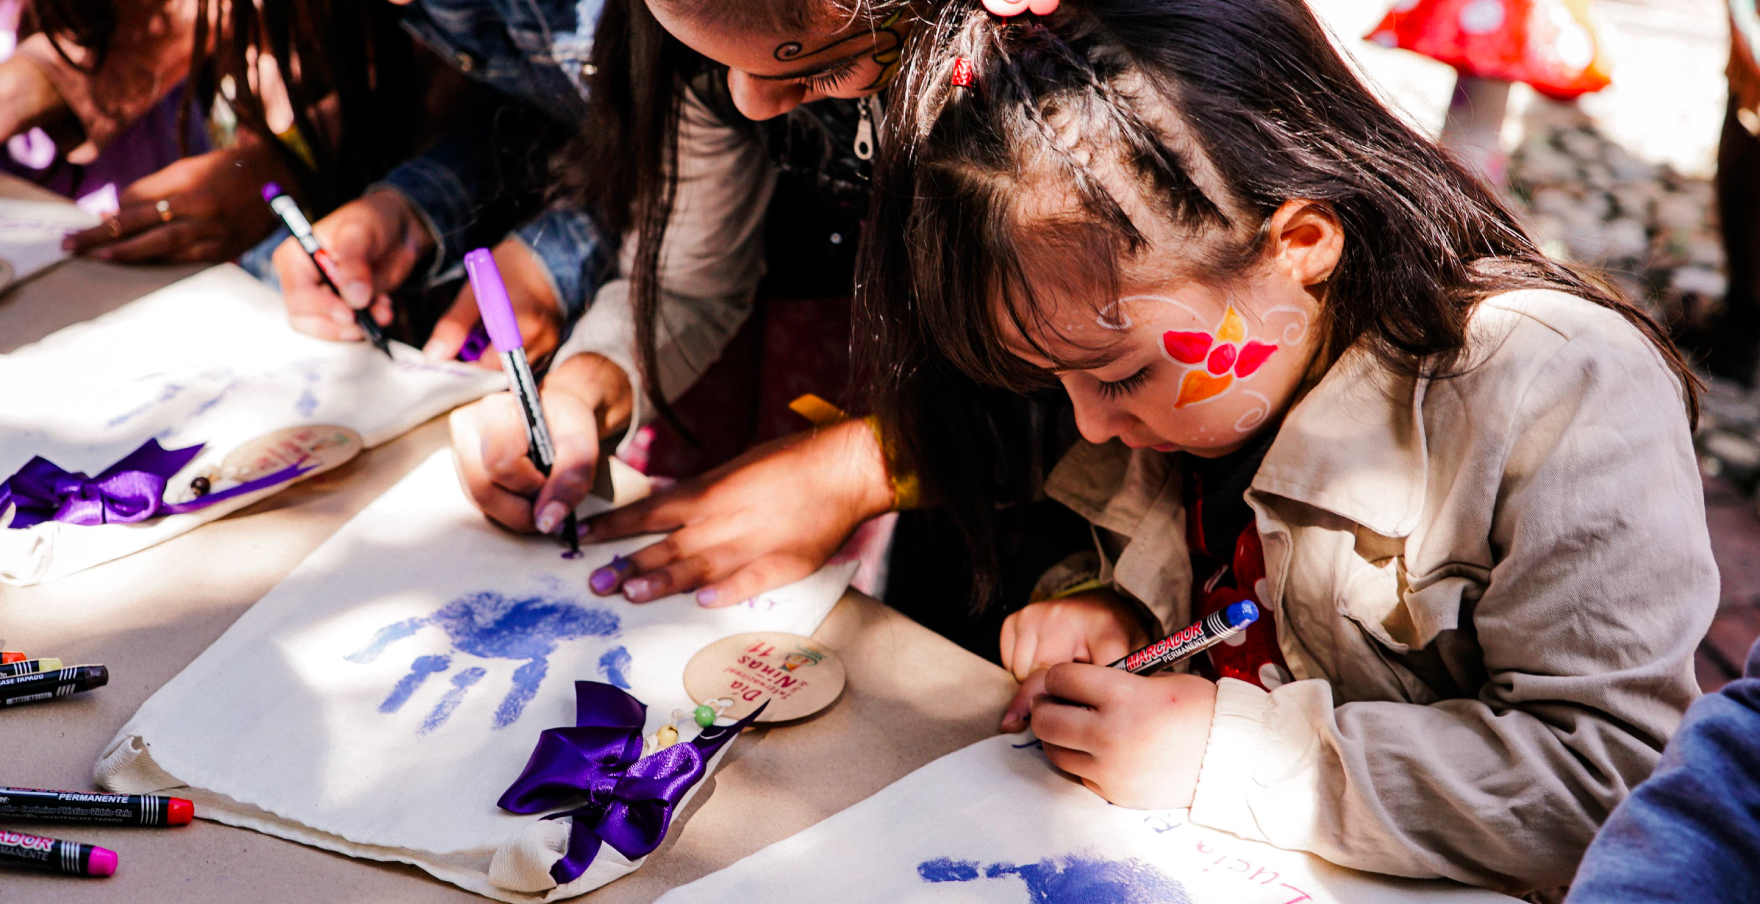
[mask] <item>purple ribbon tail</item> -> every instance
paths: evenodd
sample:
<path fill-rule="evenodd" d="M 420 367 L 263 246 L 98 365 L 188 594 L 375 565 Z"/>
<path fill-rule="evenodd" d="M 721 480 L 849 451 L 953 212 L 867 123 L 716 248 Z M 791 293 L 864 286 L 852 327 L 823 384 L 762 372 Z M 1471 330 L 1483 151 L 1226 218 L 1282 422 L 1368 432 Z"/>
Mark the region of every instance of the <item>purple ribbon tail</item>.
<path fill-rule="evenodd" d="M 203 449 L 203 444 L 167 451 L 153 438 L 93 478 L 81 472 L 70 472 L 41 457 L 34 457 L 19 471 L 0 483 L 0 515 L 10 507 L 15 511 L 7 527 L 25 529 L 50 520 L 85 526 L 118 523 L 136 523 L 164 514 L 188 512 L 299 477 L 316 466 L 297 464 L 258 479 L 184 503 L 168 504 L 163 498 L 169 479 L 189 464 Z"/>
<path fill-rule="evenodd" d="M 661 845 L 678 802 L 706 773 L 709 760 L 762 712 L 764 707 L 732 725 L 707 727 L 694 739 L 641 758 L 640 754 L 646 707 L 621 689 L 604 683 L 576 681 L 577 726 L 544 730 L 524 771 L 497 803 L 514 813 L 538 813 L 585 799 L 581 805 L 545 818 L 573 818 L 567 852 L 550 870 L 559 886 L 583 875 L 605 843 L 632 860 L 649 854 Z"/>

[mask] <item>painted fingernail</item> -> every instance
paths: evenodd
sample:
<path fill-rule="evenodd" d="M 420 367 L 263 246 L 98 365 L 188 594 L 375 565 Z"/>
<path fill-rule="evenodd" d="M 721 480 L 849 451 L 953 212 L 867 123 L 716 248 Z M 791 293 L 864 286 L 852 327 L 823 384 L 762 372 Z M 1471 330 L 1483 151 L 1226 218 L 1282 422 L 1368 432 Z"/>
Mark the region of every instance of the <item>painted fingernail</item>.
<path fill-rule="evenodd" d="M 623 588 L 625 597 L 632 601 L 642 601 L 648 598 L 657 588 L 658 583 L 656 579 L 645 576 L 633 579 L 625 583 Z"/>
<path fill-rule="evenodd" d="M 630 568 L 629 559 L 615 555 L 611 563 L 594 571 L 589 578 L 589 588 L 599 595 L 607 595 L 616 590 L 621 578 Z"/>
<path fill-rule="evenodd" d="M 696 593 L 696 600 L 699 605 L 706 607 L 714 605 L 720 593 L 714 588 L 703 588 Z"/>
<path fill-rule="evenodd" d="M 372 287 L 364 281 L 355 280 L 347 283 L 341 287 L 343 301 L 351 307 L 357 309 L 364 309 L 369 305 L 373 297 Z"/>
<path fill-rule="evenodd" d="M 552 501 L 546 504 L 537 517 L 536 524 L 538 531 L 543 534 L 549 534 L 555 531 L 557 526 L 567 514 L 567 507 L 559 501 Z"/>
<path fill-rule="evenodd" d="M 577 538 L 584 539 L 591 533 L 591 522 L 583 520 L 577 523 Z"/>

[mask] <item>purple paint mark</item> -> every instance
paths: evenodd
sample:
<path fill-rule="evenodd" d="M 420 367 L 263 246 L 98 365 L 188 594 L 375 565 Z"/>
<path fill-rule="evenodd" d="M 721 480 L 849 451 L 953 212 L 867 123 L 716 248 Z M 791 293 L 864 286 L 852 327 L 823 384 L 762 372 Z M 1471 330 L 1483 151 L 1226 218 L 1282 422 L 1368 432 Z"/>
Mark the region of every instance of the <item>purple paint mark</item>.
<path fill-rule="evenodd" d="M 450 656 L 420 656 L 413 662 L 409 673 L 399 680 L 385 700 L 380 704 L 379 711 L 387 714 L 396 712 L 403 706 L 429 675 L 446 671 L 450 665 Z"/>
<path fill-rule="evenodd" d="M 233 379 L 220 389 L 218 393 L 198 406 L 192 413 L 192 417 L 204 414 L 211 410 L 216 406 L 241 382 L 237 379 Z"/>
<path fill-rule="evenodd" d="M 1030 904 L 1191 904 L 1190 897 L 1181 884 L 1167 876 L 1151 864 L 1135 859 L 1115 861 L 1073 855 L 1065 858 L 1061 869 L 1052 858 L 1019 866 L 1004 862 L 994 863 L 984 868 L 983 875 L 991 880 L 1016 875 L 1025 882 Z M 977 862 L 939 858 L 918 864 L 918 872 L 925 882 L 961 882 L 978 880 L 979 872 Z"/>
<path fill-rule="evenodd" d="M 115 427 L 134 419 L 154 408 L 169 402 L 181 394 L 185 387 L 180 384 L 173 383 L 165 386 L 158 397 L 143 403 L 135 408 L 114 417 L 107 422 L 106 426 Z"/>
<path fill-rule="evenodd" d="M 599 670 L 607 682 L 619 688 L 627 690 L 632 689 L 626 677 L 632 663 L 631 656 L 625 647 L 619 646 L 608 651 L 599 658 L 598 665 Z"/>
<path fill-rule="evenodd" d="M 452 680 L 452 687 L 424 720 L 421 726 L 418 730 L 418 734 L 425 735 L 442 726 L 463 700 L 470 687 L 477 683 L 486 673 L 482 667 L 473 667 L 456 674 Z"/>
<path fill-rule="evenodd" d="M 525 660 L 523 665 L 515 671 L 509 691 L 495 712 L 493 727 L 499 729 L 515 723 L 537 693 L 548 671 L 548 659 L 560 642 L 586 637 L 614 637 L 620 629 L 620 619 L 608 610 L 584 607 L 569 599 L 534 596 L 511 598 L 490 590 L 462 596 L 428 616 L 404 620 L 381 628 L 365 647 L 343 658 L 356 663 L 372 663 L 391 645 L 432 626 L 445 632 L 454 650 L 482 659 Z M 380 707 L 383 713 L 399 709 L 430 675 L 445 671 L 452 664 L 449 656 L 420 656 Z M 441 724 L 463 698 L 465 691 L 483 677 L 484 669 L 473 667 L 453 677 L 453 689 L 423 724 L 424 734 Z"/>
<path fill-rule="evenodd" d="M 940 858 L 919 864 L 918 871 L 923 880 L 930 883 L 951 882 L 963 882 L 976 880 L 979 876 L 978 864 L 974 861 L 960 861 L 949 858 Z"/>

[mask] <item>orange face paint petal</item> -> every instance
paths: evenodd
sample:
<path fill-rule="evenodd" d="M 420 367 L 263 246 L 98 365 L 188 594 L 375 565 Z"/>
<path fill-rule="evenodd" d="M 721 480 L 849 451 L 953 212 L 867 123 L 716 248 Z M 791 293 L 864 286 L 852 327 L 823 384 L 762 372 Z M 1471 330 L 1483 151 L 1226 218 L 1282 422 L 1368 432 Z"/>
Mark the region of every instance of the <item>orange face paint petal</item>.
<path fill-rule="evenodd" d="M 1231 304 L 1226 310 L 1222 321 L 1215 334 L 1216 341 L 1220 343 L 1233 343 L 1238 344 L 1244 340 L 1247 334 L 1244 322 Z"/>
<path fill-rule="evenodd" d="M 1244 378 L 1250 376 L 1260 368 L 1270 356 L 1278 350 L 1278 345 L 1264 343 L 1253 340 L 1246 343 L 1236 359 L 1234 371 L 1236 375 Z"/>
<path fill-rule="evenodd" d="M 1213 339 L 1209 334 L 1201 332 L 1168 331 L 1163 335 L 1163 347 L 1168 356 L 1175 361 L 1184 364 L 1196 364 L 1202 362 L 1213 344 Z"/>
<path fill-rule="evenodd" d="M 1212 376 L 1202 370 L 1194 370 L 1187 373 L 1182 381 L 1179 394 L 1174 407 L 1177 409 L 1213 398 L 1229 387 L 1233 380 L 1232 375 Z"/>

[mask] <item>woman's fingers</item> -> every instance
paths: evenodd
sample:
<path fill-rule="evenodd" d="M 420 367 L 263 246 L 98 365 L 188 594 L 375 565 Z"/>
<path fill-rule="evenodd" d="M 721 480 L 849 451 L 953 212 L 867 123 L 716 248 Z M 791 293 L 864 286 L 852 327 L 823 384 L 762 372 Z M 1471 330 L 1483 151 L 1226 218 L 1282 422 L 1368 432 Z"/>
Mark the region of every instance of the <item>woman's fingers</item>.
<path fill-rule="evenodd" d="M 542 485 L 542 477 L 524 456 L 523 422 L 509 393 L 501 393 L 455 411 L 449 419 L 457 465 L 462 483 L 475 504 L 492 520 L 516 531 L 532 531 L 534 527 L 529 495 Z"/>
<path fill-rule="evenodd" d="M 696 601 L 704 607 L 717 608 L 739 604 L 772 590 L 805 578 L 813 572 L 815 565 L 799 557 L 772 555 L 752 561 L 725 578 L 713 574 L 709 575 L 708 580 L 696 593 Z"/>
<path fill-rule="evenodd" d="M 589 519 L 587 532 L 582 536 L 590 536 L 594 542 L 610 541 L 645 534 L 671 531 L 682 526 L 681 510 L 687 510 L 695 499 L 695 493 L 691 492 L 691 483 Z"/>
<path fill-rule="evenodd" d="M 591 403 L 568 390 L 553 387 L 540 396 L 551 437 L 554 459 L 550 476 L 537 491 L 534 506 L 539 532 L 549 534 L 586 499 L 592 488 L 600 453 L 599 441 L 600 427 Z"/>
<path fill-rule="evenodd" d="M 93 248 L 90 253 L 102 259 L 128 263 L 147 261 L 164 257 L 189 246 L 202 237 L 206 230 L 203 225 L 195 221 L 175 221 L 147 229 L 116 242 L 104 244 Z"/>
<path fill-rule="evenodd" d="M 456 358 L 467 340 L 471 331 L 481 320 L 473 290 L 467 282 L 460 291 L 452 305 L 434 326 L 429 339 L 422 349 L 425 358 L 430 361 L 450 361 Z M 478 366 L 488 368 L 499 368 L 499 357 L 489 349 L 475 362 Z"/>
<path fill-rule="evenodd" d="M 1044 670 L 1032 672 L 1023 681 L 1006 709 L 1000 727 L 1002 731 L 1011 733 L 1025 729 L 1029 724 L 1034 700 L 1044 694 Z"/>

